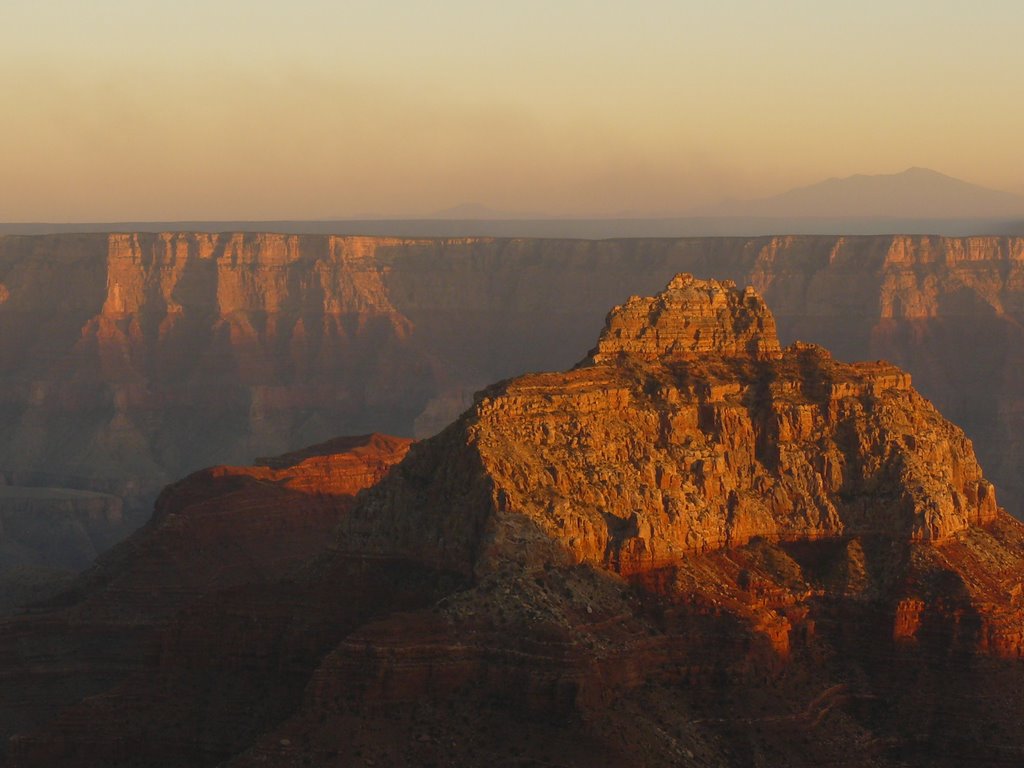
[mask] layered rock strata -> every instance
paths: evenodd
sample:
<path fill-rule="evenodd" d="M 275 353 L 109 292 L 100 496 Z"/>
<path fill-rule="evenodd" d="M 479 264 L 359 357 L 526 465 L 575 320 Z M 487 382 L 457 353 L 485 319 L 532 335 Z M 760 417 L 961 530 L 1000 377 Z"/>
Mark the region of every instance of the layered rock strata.
<path fill-rule="evenodd" d="M 885 363 L 844 364 L 809 344 L 778 347 L 770 314 L 754 291 L 679 277 L 660 295 L 613 308 L 595 351 L 568 373 L 530 374 L 488 387 L 462 417 L 434 438 L 417 444 L 340 519 L 332 545 L 285 580 L 213 591 L 165 625 L 158 652 L 116 688 L 81 701 L 9 742 L 9 765 L 160 765 L 600 765 L 955 766 L 970 760 L 1013 763 L 1024 756 L 1019 720 L 1024 714 L 1023 526 L 998 508 L 966 437 L 911 388 L 909 375 Z M 129 571 L 140 548 L 125 552 L 115 570 Z"/>
<path fill-rule="evenodd" d="M 610 313 L 594 352 L 571 372 L 526 375 L 483 390 L 468 413 L 450 429 L 454 445 L 444 472 L 432 465 L 428 447 L 417 450 L 389 483 L 373 492 L 346 524 L 366 520 L 367 530 L 352 529 L 348 541 L 389 551 L 405 545 L 419 557 L 476 568 L 496 550 L 537 558 L 553 540 L 572 562 L 607 566 L 627 574 L 670 565 L 686 554 L 745 544 L 755 537 L 782 540 L 881 535 L 905 540 L 936 541 L 996 519 L 995 489 L 983 476 L 970 441 L 912 389 L 909 375 L 886 363 L 839 364 L 821 347 L 799 343 L 781 351 L 770 312 L 753 289 L 737 290 L 733 284 L 678 276 L 656 298 L 633 298 Z M 432 503 L 438 497 L 453 499 L 466 514 L 457 518 Z M 474 472 L 487 478 L 486 488 L 469 484 Z M 456 521 L 462 529 L 443 529 Z"/>
<path fill-rule="evenodd" d="M 609 316 L 591 360 L 595 363 L 621 358 L 656 361 L 662 358 L 705 355 L 715 357 L 743 357 L 771 359 L 779 356 L 780 350 L 773 317 L 752 287 L 740 292 L 724 289 L 720 283 L 698 281 L 690 275 L 678 275 L 669 283 L 668 290 L 654 297 L 633 297 Z"/>
<path fill-rule="evenodd" d="M 1016 513 L 1024 498 L 1024 384 L 1023 378 L 1024 239 L 993 237 L 953 238 L 921 236 L 637 239 L 590 241 L 480 238 L 414 239 L 254 234 L 124 233 L 0 238 L 0 476 L 10 485 L 70 488 L 112 494 L 124 499 L 126 519 L 140 523 L 161 485 L 205 465 L 245 462 L 338 435 L 378 429 L 398 434 L 431 434 L 454 418 L 486 383 L 527 370 L 557 370 L 573 363 L 607 308 L 629 293 L 651 294 L 679 270 L 754 286 L 773 309 L 783 342 L 799 339 L 827 346 L 839 359 L 888 359 L 912 373 L 917 387 L 971 436 L 1007 507 Z"/>

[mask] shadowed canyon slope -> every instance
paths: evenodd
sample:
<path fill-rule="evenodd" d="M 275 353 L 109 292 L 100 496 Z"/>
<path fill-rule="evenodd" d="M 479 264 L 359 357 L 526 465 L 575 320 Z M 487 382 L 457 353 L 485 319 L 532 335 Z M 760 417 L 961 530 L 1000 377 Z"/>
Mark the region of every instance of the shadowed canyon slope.
<path fill-rule="evenodd" d="M 8 619 L 0 633 L 0 719 L 4 734 L 37 723 L 58 708 L 107 689 L 151 661 L 155 638 L 175 614 L 213 592 L 247 587 L 261 592 L 323 549 L 358 491 L 377 482 L 408 451 L 410 440 L 377 435 L 334 439 L 298 453 L 267 459 L 255 467 L 216 467 L 198 472 L 164 489 L 149 523 L 105 555 L 51 602 Z"/>
<path fill-rule="evenodd" d="M 680 270 L 755 285 L 775 313 L 781 339 L 823 343 L 840 359 L 887 359 L 910 371 L 919 390 L 968 431 L 1007 508 L 1019 515 L 1024 494 L 1024 270 L 1024 239 L 1008 238 L 864 237 L 791 237 L 589 241 L 464 239 L 439 240 L 244 234 L 118 234 L 0 237 L 0 478 L 12 486 L 66 487 L 124 498 L 126 519 L 139 521 L 159 486 L 196 468 L 289 450 L 339 434 L 379 430 L 405 435 L 434 433 L 467 405 L 473 391 L 495 379 L 529 370 L 564 369 L 590 342 L 592 330 L 623 293 L 652 293 Z"/>
<path fill-rule="evenodd" d="M 977 762 L 1013 765 L 1023 758 L 1024 526 L 999 509 L 967 438 L 911 387 L 909 375 L 888 363 L 840 363 L 814 344 L 779 345 L 772 315 L 756 291 L 680 275 L 655 297 L 633 297 L 610 313 L 596 347 L 570 372 L 523 375 L 485 388 L 468 411 L 437 436 L 411 446 L 384 438 L 337 444 L 345 452 L 317 459 L 318 449 L 269 463 L 291 469 L 209 470 L 167 489 L 152 523 L 105 557 L 58 606 L 0 622 L 0 675 L 21 685 L 0 687 L 9 766 L 320 765 L 871 766 L 955 766 Z M 337 530 L 302 567 L 218 579 L 222 557 L 211 541 L 223 518 L 254 551 L 282 541 L 277 526 L 309 515 L 267 480 L 299 485 L 311 501 L 331 492 L 330 472 L 300 470 L 314 462 L 355 467 L 356 486 L 377 481 L 336 513 Z M 137 603 L 130 586 L 158 552 L 187 553 L 189 580 L 150 578 L 151 604 Z M 91 620 L 92 642 L 40 642 L 72 615 Z M 118 669 L 96 649 L 141 646 L 140 633 L 152 640 Z"/>

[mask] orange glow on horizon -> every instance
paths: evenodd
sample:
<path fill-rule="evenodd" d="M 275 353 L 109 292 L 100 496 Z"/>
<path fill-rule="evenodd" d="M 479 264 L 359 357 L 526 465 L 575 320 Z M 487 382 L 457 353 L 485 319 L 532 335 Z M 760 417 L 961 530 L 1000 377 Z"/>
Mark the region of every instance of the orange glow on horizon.
<path fill-rule="evenodd" d="M 16 0 L 0 17 L 0 82 L 6 117 L 0 124 L 0 221 L 66 221 L 354 217 L 366 215 L 423 215 L 467 201 L 526 215 L 678 214 L 729 197 L 758 197 L 832 176 L 895 172 L 916 164 L 999 189 L 1024 185 L 1024 154 L 1017 149 L 1024 126 L 1024 105 L 1007 96 L 1024 91 L 1024 71 L 1007 60 L 1024 14 L 1017 4 L 944 15 L 916 0 L 893 8 L 877 2 L 825 9 L 801 1 L 770 9 L 750 0 L 735 0 L 717 9 L 657 0 L 627 10 L 568 1 L 556 8 L 530 1 L 515 12 L 448 0 L 426 12 L 401 3 L 303 4 L 305 14 L 286 14 L 272 3 L 243 4 L 230 0 L 209 11 L 190 1 L 173 11 L 151 2 L 130 13 L 108 0 L 108 15 L 70 10 L 48 19 L 36 5 Z"/>

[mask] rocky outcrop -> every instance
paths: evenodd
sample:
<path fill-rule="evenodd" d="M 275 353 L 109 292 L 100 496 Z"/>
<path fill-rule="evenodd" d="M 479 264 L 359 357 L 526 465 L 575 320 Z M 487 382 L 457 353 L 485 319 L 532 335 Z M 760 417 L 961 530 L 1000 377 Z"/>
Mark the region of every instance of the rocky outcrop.
<path fill-rule="evenodd" d="M 996 518 L 995 492 L 977 464 L 970 441 L 912 389 L 909 375 L 886 363 L 842 364 L 814 345 L 795 344 L 781 352 L 770 313 L 754 290 L 679 275 L 658 297 L 632 300 L 610 312 L 596 350 L 572 372 L 523 376 L 482 391 L 475 406 L 453 427 L 448 465 L 435 467 L 426 443 L 347 520 L 353 546 L 405 551 L 412 557 L 479 569 L 499 553 L 564 560 L 549 552 L 552 541 L 574 562 L 607 567 L 626 573 L 649 571 L 676 563 L 683 554 L 745 544 L 754 538 L 790 540 L 879 535 L 905 540 L 937 541 Z M 456 516 L 432 503 L 435 498 L 450 498 L 464 514 Z"/>
<path fill-rule="evenodd" d="M 649 298 L 631 297 L 627 304 L 615 308 L 609 316 L 591 360 L 598 363 L 620 357 L 653 361 L 671 357 L 746 357 L 755 359 L 779 357 L 780 351 L 773 317 L 761 299 L 751 287 L 741 292 L 733 290 L 735 283 L 718 284 L 698 281 L 690 275 L 681 274 L 674 277 L 664 292 Z"/>
<path fill-rule="evenodd" d="M 115 688 L 77 702 L 33 730 L 23 726 L 9 744 L 9 765 L 233 765 L 581 764 L 606 766 L 705 765 L 959 765 L 971 760 L 1016 762 L 1024 753 L 1018 722 L 1024 714 L 1024 619 L 1020 599 L 1024 567 L 1024 526 L 999 509 L 965 436 L 911 388 L 909 375 L 886 363 L 847 364 L 808 343 L 779 348 L 769 313 L 755 291 L 680 277 L 661 296 L 630 301 L 611 312 L 597 349 L 568 373 L 528 374 L 487 388 L 464 415 L 434 438 L 418 443 L 340 518 L 329 548 L 283 580 L 233 585 L 190 603 L 159 633 L 158 651 Z M 167 492 L 152 529 L 82 590 L 101 595 L 142 567 L 180 506 L 214 511 L 195 482 Z M 221 551 L 205 546 L 190 555 L 189 570 L 219 574 Z M 267 511 L 253 516 L 258 529 L 281 499 L 261 494 Z M 315 461 L 304 453 L 267 464 Z M 201 535 L 184 528 L 178 550 Z"/>
<path fill-rule="evenodd" d="M 84 573 L 67 599 L 83 594 L 87 600 L 73 608 L 94 618 L 108 614 L 119 621 L 149 621 L 166 618 L 181 607 L 214 591 L 239 585 L 277 581 L 323 548 L 330 533 L 350 508 L 357 493 L 379 481 L 408 451 L 411 440 L 375 434 L 331 440 L 298 452 L 264 460 L 261 467 L 215 467 L 200 471 L 166 488 L 157 501 L 152 518 L 147 525 Z M 95 590 L 103 585 L 98 603 Z"/>
<path fill-rule="evenodd" d="M 650 296 L 679 271 L 753 285 L 773 310 L 783 343 L 799 339 L 824 345 L 839 359 L 888 359 L 912 373 L 918 388 L 971 436 L 1007 507 L 1016 512 L 1024 498 L 1024 384 L 1021 380 L 1024 239 L 990 237 L 796 237 L 651 239 L 589 241 L 467 238 L 438 240 L 256 234 L 128 234 L 0 237 L 0 417 L 5 425 L 0 443 L 0 474 L 9 484 L 68 488 L 114 494 L 125 500 L 126 518 L 140 524 L 161 485 L 205 465 L 246 462 L 341 434 L 379 429 L 397 434 L 432 434 L 467 407 L 476 388 L 527 370 L 561 370 L 578 358 L 607 309 L 631 292 Z"/>
<path fill-rule="evenodd" d="M 218 591 L 250 589 L 259 596 L 323 549 L 360 490 L 379 481 L 409 449 L 410 440 L 374 434 L 333 440 L 296 453 L 265 460 L 262 467 L 211 467 L 166 488 L 149 523 L 105 555 L 61 594 L 0 623 L 0 723 L 5 734 L 37 724 L 62 706 L 107 689 L 152 661 L 155 640 L 175 615 Z"/>

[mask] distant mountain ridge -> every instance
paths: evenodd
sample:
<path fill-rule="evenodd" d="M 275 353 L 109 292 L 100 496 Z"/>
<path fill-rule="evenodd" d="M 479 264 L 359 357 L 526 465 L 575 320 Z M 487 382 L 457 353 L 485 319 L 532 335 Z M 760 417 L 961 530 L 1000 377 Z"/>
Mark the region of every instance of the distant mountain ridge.
<path fill-rule="evenodd" d="M 745 201 L 728 201 L 702 213 L 722 216 L 856 218 L 880 217 L 903 218 L 999 218 L 1024 216 L 1024 195 L 989 188 L 967 182 L 930 169 L 912 167 L 900 173 L 875 175 L 859 174 L 843 178 L 831 178 L 818 183 L 793 189 L 775 196 Z"/>

